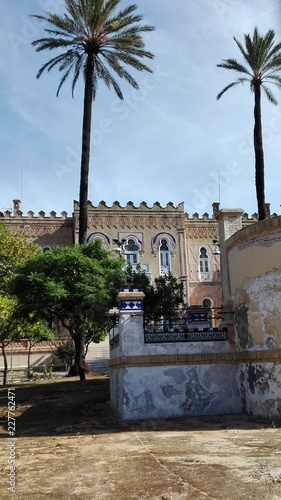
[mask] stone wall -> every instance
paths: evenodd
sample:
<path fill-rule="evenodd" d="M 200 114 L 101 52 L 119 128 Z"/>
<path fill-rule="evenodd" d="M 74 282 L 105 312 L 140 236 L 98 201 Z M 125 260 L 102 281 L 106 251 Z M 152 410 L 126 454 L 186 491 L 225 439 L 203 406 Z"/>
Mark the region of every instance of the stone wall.
<path fill-rule="evenodd" d="M 115 368 L 111 367 L 111 392 L 114 396 L 112 401 L 117 417 L 123 420 L 158 418 L 170 418 L 188 416 L 236 414 L 242 411 L 241 400 L 236 380 L 236 365 L 217 364 L 211 365 L 206 364 L 180 365 L 172 366 L 164 363 L 159 366 L 152 365 L 139 367 L 130 366 Z"/>
<path fill-rule="evenodd" d="M 281 418 L 281 370 L 280 366 L 281 356 L 281 234 L 281 216 L 275 216 L 234 232 L 223 242 L 225 268 L 224 268 L 223 291 L 224 298 L 228 299 L 228 309 L 232 308 L 233 319 L 235 351 L 245 354 L 245 362 L 239 363 L 237 375 L 239 382 L 243 407 L 247 413 L 268 418 Z M 222 224 L 228 226 L 226 215 L 222 210 L 220 218 Z M 254 352 L 258 355 L 255 360 L 249 358 Z M 223 234 L 221 230 L 220 239 Z"/>
<path fill-rule="evenodd" d="M 111 402 L 118 419 L 127 420 L 149 418 L 229 414 L 240 413 L 243 409 L 237 381 L 237 364 L 230 345 L 227 341 L 184 342 L 145 344 L 141 304 L 143 293 L 135 291 L 133 292 L 125 291 L 119 294 L 120 312 L 118 342 L 112 345 L 110 363 Z"/>
<path fill-rule="evenodd" d="M 31 347 L 30 362 L 31 368 L 35 371 L 40 371 L 44 366 L 49 367 L 53 366 L 54 370 L 64 368 L 63 362 L 55 356 L 54 352 L 57 348 L 60 345 L 64 342 L 69 340 L 69 337 L 65 338 L 55 339 L 51 341 L 44 341 L 36 343 Z M 28 359 L 28 353 L 30 341 L 25 339 L 8 343 L 6 347 L 6 352 L 9 372 L 12 371 L 22 371 L 27 369 Z M 2 353 L 0 359 L 0 371 L 3 371 L 4 367 L 4 361 Z"/>

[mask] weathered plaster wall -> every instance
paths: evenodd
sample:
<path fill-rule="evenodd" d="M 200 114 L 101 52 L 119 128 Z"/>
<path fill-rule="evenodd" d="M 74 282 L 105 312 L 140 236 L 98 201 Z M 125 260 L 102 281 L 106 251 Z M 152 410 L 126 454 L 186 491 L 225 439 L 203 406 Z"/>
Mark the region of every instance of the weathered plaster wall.
<path fill-rule="evenodd" d="M 236 233 L 227 243 L 229 280 L 236 325 L 236 340 L 238 349 L 273 349 L 281 346 L 281 324 L 280 320 L 281 310 L 281 217 L 275 217 L 255 224 Z"/>
<path fill-rule="evenodd" d="M 225 357 L 231 352 L 227 341 L 205 342 L 185 342 L 145 344 L 144 339 L 142 311 L 128 311 L 120 310 L 119 325 L 119 344 L 111 350 L 110 368 L 111 386 L 111 403 L 116 414 L 122 420 L 127 420 L 147 418 L 211 415 L 233 413 L 241 413 L 242 405 L 237 382 L 237 367 L 236 363 L 216 361 L 218 355 Z M 126 303 L 130 308 L 130 293 L 126 291 L 119 294 L 119 297 L 126 299 Z M 136 299 L 138 292 L 131 296 Z M 208 360 L 212 355 L 212 363 Z M 186 363 L 182 360 L 187 357 Z M 198 361 L 194 361 L 197 355 Z"/>
<path fill-rule="evenodd" d="M 116 416 L 121 420 L 123 420 L 124 393 L 123 370 L 121 367 L 116 369 L 110 369 L 110 402 L 113 410 Z"/>
<path fill-rule="evenodd" d="M 255 352 L 263 356 L 264 360 L 248 361 L 238 364 L 238 377 L 243 408 L 248 414 L 270 418 L 281 418 L 281 366 L 280 362 L 281 330 L 281 216 L 277 216 L 256 223 L 235 233 L 226 241 L 227 267 L 230 295 L 234 314 L 235 336 L 235 347 L 238 352 L 251 353 Z"/>
<path fill-rule="evenodd" d="M 243 411 L 251 415 L 257 415 L 266 418 L 281 418 L 281 363 L 249 363 L 240 365 L 238 374 L 243 406 Z"/>
<path fill-rule="evenodd" d="M 113 359 L 119 356 L 139 356 L 185 354 L 201 353 L 220 352 L 227 352 L 231 350 L 229 343 L 227 341 L 189 342 L 160 343 L 144 344 L 143 319 L 142 315 L 135 314 L 134 312 L 133 315 L 121 313 L 120 315 L 119 332 L 119 346 L 111 351 L 111 357 Z"/>
<path fill-rule="evenodd" d="M 116 386 L 119 382 L 118 376 L 122 372 L 121 377 L 123 381 L 123 391 L 119 391 L 119 400 L 115 397 L 114 405 L 118 416 L 125 420 L 188 416 L 233 414 L 242 412 L 242 405 L 236 378 L 236 365 L 222 365 L 163 366 L 120 368 L 114 376 Z"/>
<path fill-rule="evenodd" d="M 236 323 L 237 347 L 241 349 L 272 349 L 281 348 L 281 268 L 274 268 L 255 278 L 245 279 L 241 288 L 236 289 L 233 298 Z"/>
<path fill-rule="evenodd" d="M 238 289 L 234 297 L 234 306 L 244 299 L 245 304 L 235 307 L 237 342 L 237 348 L 245 350 L 274 350 L 281 347 L 281 292 L 280 288 L 281 278 L 281 268 L 271 270 L 258 277 L 244 280 L 243 289 Z M 244 411 L 251 415 L 261 416 L 267 418 L 281 418 L 281 367 L 280 358 L 279 362 L 240 364 L 239 371 L 239 381 Z"/>
<path fill-rule="evenodd" d="M 235 294 L 236 290 L 243 286 L 244 279 L 255 278 L 263 275 L 271 269 L 281 267 L 281 217 L 275 217 L 277 218 L 259 222 L 235 234 L 235 238 L 231 238 L 228 244 L 228 261 L 231 295 Z M 277 227 L 272 225 L 273 222 L 280 224 Z M 266 230 L 266 222 L 271 223 Z M 256 228 L 256 232 L 252 231 Z"/>
<path fill-rule="evenodd" d="M 49 350 L 48 352 L 31 352 L 30 363 L 31 368 L 35 369 L 41 368 L 44 366 L 49 366 L 53 365 L 56 366 L 60 366 L 64 364 Z M 13 353 L 12 358 L 11 358 L 10 351 L 7 355 L 8 366 L 8 370 L 18 370 L 18 371 L 27 369 L 28 362 L 28 358 L 27 353 Z M 4 370 L 4 359 L 2 355 L 0 358 L 0 371 Z"/>

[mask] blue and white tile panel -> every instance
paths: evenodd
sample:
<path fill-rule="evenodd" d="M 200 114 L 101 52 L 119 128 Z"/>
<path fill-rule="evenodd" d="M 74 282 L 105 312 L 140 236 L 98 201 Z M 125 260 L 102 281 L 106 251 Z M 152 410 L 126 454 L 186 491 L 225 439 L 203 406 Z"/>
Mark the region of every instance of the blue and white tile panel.
<path fill-rule="evenodd" d="M 141 300 L 121 300 L 119 304 L 120 310 L 133 311 L 141 311 L 142 309 L 143 301 Z"/>

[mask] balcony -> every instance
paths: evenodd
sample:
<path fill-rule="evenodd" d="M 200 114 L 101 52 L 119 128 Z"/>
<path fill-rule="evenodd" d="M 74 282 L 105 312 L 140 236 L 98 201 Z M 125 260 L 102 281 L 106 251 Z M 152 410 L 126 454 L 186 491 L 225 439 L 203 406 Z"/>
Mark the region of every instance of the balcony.
<path fill-rule="evenodd" d="M 210 272 L 199 272 L 199 281 L 202 282 L 211 282 L 212 280 L 212 273 Z"/>

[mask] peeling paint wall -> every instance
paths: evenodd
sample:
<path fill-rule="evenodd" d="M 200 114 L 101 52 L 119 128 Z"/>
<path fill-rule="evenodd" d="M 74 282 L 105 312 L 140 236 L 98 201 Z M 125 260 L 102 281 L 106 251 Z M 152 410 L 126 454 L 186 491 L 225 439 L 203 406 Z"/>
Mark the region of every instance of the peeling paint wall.
<path fill-rule="evenodd" d="M 228 341 L 198 342 L 181 342 L 148 344 L 144 343 L 143 319 L 141 311 L 128 311 L 121 308 L 119 316 L 119 343 L 111 350 L 110 369 L 110 378 L 111 402 L 114 412 L 120 420 L 128 420 L 154 418 L 166 418 L 186 416 L 215 415 L 241 413 L 242 405 L 237 378 L 237 364 L 217 361 L 217 356 L 227 357 L 231 350 Z M 125 293 L 127 306 L 131 308 L 130 291 L 119 293 L 119 297 Z M 183 362 L 184 357 L 188 357 L 188 362 Z M 213 359 L 209 361 L 211 354 Z"/>
<path fill-rule="evenodd" d="M 263 357 L 262 361 L 246 362 L 238 365 L 238 380 L 244 411 L 251 415 L 260 416 L 267 418 L 281 418 L 281 358 L 280 354 L 281 342 L 281 216 L 257 222 L 257 223 L 234 234 L 226 243 L 229 283 L 234 314 L 235 334 L 235 348 L 238 352 L 242 351 L 251 353 L 254 351 Z"/>
<path fill-rule="evenodd" d="M 231 314 L 235 332 L 234 341 L 210 342 L 185 342 L 144 344 L 143 320 L 141 311 L 120 310 L 119 331 L 119 343 L 111 352 L 110 368 L 111 374 L 111 401 L 113 408 L 120 420 L 230 414 L 246 412 L 251 415 L 267 418 L 281 418 L 281 237 L 281 233 L 272 231 L 272 221 L 262 221 L 263 238 L 253 237 L 253 229 L 248 233 L 242 230 L 243 246 L 239 237 L 240 231 L 226 242 L 229 269 L 225 275 L 225 280 L 228 273 L 230 281 L 228 288 L 231 292 L 230 302 L 233 307 Z M 259 269 L 258 260 L 251 263 L 249 248 L 255 246 L 255 257 L 261 249 L 260 259 L 263 255 L 265 244 L 268 252 L 272 252 L 272 261 L 267 253 L 267 269 L 264 263 Z M 126 308 L 131 306 L 130 293 L 126 298 Z M 269 226 L 270 236 L 264 235 L 266 222 Z M 275 262 L 275 267 L 270 267 L 271 262 Z M 243 261 L 245 255 L 247 266 Z"/>
<path fill-rule="evenodd" d="M 115 401 L 115 410 L 119 418 L 126 420 L 154 418 L 165 418 L 189 416 L 233 414 L 242 413 L 242 404 L 236 378 L 236 365 L 196 365 L 182 366 L 156 366 L 121 368 L 124 392 L 119 391 L 119 402 Z"/>
<path fill-rule="evenodd" d="M 280 363 L 269 363 L 251 364 L 241 364 L 239 370 L 239 374 L 238 374 L 243 406 L 243 410 L 250 415 L 257 415 L 266 418 L 281 418 L 281 367 Z"/>
<path fill-rule="evenodd" d="M 243 348 L 272 349 L 281 348 L 281 267 L 272 269 L 264 273 L 264 275 L 249 279 L 245 278 L 241 288 L 236 289 L 233 299 L 236 323 L 237 339 L 238 348 Z"/>

